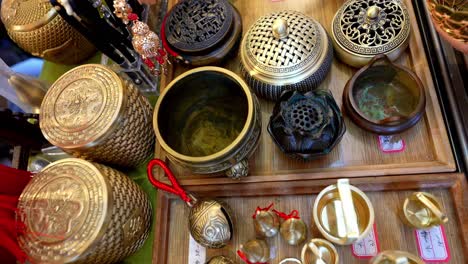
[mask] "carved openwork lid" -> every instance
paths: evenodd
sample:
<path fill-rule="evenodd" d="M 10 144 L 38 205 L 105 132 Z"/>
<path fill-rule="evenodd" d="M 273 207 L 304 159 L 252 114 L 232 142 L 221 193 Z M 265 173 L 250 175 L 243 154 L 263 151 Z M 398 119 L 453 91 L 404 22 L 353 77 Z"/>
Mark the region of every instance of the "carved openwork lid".
<path fill-rule="evenodd" d="M 87 64 L 73 69 L 61 76 L 49 89 L 41 105 L 41 111 L 40 126 L 43 133 L 50 143 L 63 148 L 70 149 L 92 145 L 94 144 L 109 132 L 115 125 L 125 102 L 124 89 L 122 82 L 118 75 L 110 69 L 104 66 L 95 64 Z"/>
<path fill-rule="evenodd" d="M 388 53 L 395 49 L 399 48 L 408 39 L 410 32 L 410 27 L 409 14 L 403 3 L 399 0 L 350 0 L 343 5 L 336 14 L 332 23 L 332 34 L 338 44 L 347 51 L 358 55 L 369 56 L 373 56 L 379 54 Z"/>
<path fill-rule="evenodd" d="M 212 48 L 226 38 L 230 31 L 233 21 L 233 9 L 227 0 L 209 0 L 199 1 L 185 0 L 178 3 L 171 11 L 167 18 L 165 25 L 165 32 L 168 43 L 174 48 L 183 52 L 198 52 Z"/>
<path fill-rule="evenodd" d="M 328 38 L 326 33 L 322 26 L 315 20 L 297 11 L 281 11 L 264 16 L 260 18 L 252 25 L 247 33 L 244 37 L 241 46 L 241 58 L 243 65 L 250 74 L 255 78 L 266 83 L 276 85 L 294 84 L 303 80 L 312 74 L 317 68 L 326 59 L 324 55 L 328 45 Z"/>
<path fill-rule="evenodd" d="M 79 159 L 65 159 L 49 165 L 33 177 L 20 196 L 18 205 L 21 219 L 26 226 L 25 233 L 18 238 L 19 244 L 34 263 L 67 263 L 86 253 L 90 246 L 103 235 L 102 231 L 108 211 L 109 190 L 101 173 L 92 163 Z"/>

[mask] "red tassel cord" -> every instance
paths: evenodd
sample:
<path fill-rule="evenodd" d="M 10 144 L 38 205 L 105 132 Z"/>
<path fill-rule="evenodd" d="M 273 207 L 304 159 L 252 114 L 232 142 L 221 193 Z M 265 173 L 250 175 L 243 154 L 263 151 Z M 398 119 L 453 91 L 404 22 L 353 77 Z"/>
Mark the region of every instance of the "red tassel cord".
<path fill-rule="evenodd" d="M 290 211 L 292 212 L 288 215 L 283 212 L 278 211 L 274 209 L 272 211 L 274 212 L 280 217 L 285 220 L 287 220 L 292 218 L 296 219 L 300 219 L 299 214 L 300 213 L 296 210 Z"/>
<path fill-rule="evenodd" d="M 147 175 L 149 180 L 153 186 L 164 191 L 172 193 L 177 195 L 184 201 L 189 204 L 192 202 L 192 198 L 184 191 L 177 181 L 177 180 L 172 172 L 169 168 L 166 163 L 159 159 L 153 159 L 148 163 L 147 168 Z M 153 169 L 156 165 L 162 168 L 172 185 L 172 186 L 166 184 L 155 179 L 153 173 Z"/>
<path fill-rule="evenodd" d="M 262 208 L 261 208 L 257 206 L 257 207 L 254 214 L 253 214 L 252 218 L 255 219 L 256 219 L 257 214 L 262 211 L 268 211 L 273 207 L 274 203 L 271 203 L 268 207 Z"/>
<path fill-rule="evenodd" d="M 238 250 L 237 253 L 238 255 L 245 263 L 250 264 L 268 264 L 268 262 L 250 262 L 247 257 L 242 251 Z"/>

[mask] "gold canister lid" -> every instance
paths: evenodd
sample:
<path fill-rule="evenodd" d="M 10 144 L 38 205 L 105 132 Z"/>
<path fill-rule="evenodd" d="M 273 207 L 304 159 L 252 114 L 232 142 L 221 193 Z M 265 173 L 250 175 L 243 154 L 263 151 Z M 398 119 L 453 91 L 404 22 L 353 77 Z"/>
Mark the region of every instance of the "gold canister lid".
<path fill-rule="evenodd" d="M 250 28 L 242 40 L 240 51 L 242 65 L 244 66 L 246 71 L 254 78 L 262 82 L 272 85 L 289 85 L 298 83 L 317 72 L 321 65 L 327 60 L 332 59 L 327 56 L 329 40 L 325 30 L 320 23 L 304 14 L 296 11 L 287 10 L 269 14 L 258 19 Z"/>
<path fill-rule="evenodd" d="M 425 192 L 415 192 L 411 195 L 405 199 L 403 206 L 403 213 L 407 224 L 415 228 L 421 228 L 419 229 L 429 228 L 433 226 L 442 224 L 448 222 L 448 217 L 443 211 L 441 204 L 435 196 L 429 193 Z"/>
<path fill-rule="evenodd" d="M 21 219 L 26 227 L 24 234 L 19 236 L 18 241 L 20 246 L 34 263 L 65 263 L 73 261 L 86 254 L 93 244 L 103 236 L 105 227 L 106 219 L 109 215 L 109 186 L 102 174 L 92 163 L 79 159 L 70 158 L 61 160 L 49 165 L 33 177 L 20 196 L 18 206 Z"/>
<path fill-rule="evenodd" d="M 364 57 L 369 59 L 378 54 L 389 54 L 403 46 L 407 45 L 410 33 L 410 23 L 408 10 L 400 0 L 384 0 L 380 1 L 372 0 L 349 0 L 342 6 L 336 14 L 332 22 L 332 36 L 339 55 L 341 49 L 353 56 L 360 57 Z M 345 59 L 347 63 L 356 66 L 352 61 L 354 59 Z"/>
<path fill-rule="evenodd" d="M 317 238 L 311 240 L 303 246 L 301 253 L 302 264 L 339 264 L 339 255 L 335 247 L 331 243 L 326 240 Z"/>
<path fill-rule="evenodd" d="M 118 119 L 125 106 L 124 86 L 119 76 L 106 66 L 95 64 L 87 64 L 75 68 L 62 75 L 50 88 L 46 94 L 41 105 L 41 113 L 40 126 L 43 133 L 50 143 L 59 147 L 69 150 L 94 146 L 108 135 L 111 130 L 117 127 Z"/>
<path fill-rule="evenodd" d="M 373 258 L 371 259 L 370 264 L 424 264 L 424 262 L 418 257 L 414 255 L 404 251 L 392 250 L 388 250 L 380 253 Z"/>

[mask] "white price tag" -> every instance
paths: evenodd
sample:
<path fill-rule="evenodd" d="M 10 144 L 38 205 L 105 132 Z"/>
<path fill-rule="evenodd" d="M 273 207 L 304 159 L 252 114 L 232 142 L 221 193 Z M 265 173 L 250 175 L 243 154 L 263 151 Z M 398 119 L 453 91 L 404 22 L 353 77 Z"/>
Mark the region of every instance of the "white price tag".
<path fill-rule="evenodd" d="M 379 135 L 378 138 L 378 142 L 380 150 L 385 153 L 392 153 L 401 152 L 405 150 L 406 146 L 405 142 L 401 137 L 394 135 Z"/>
<path fill-rule="evenodd" d="M 418 246 L 418 252 L 422 259 L 426 262 L 448 262 L 450 258 L 450 254 L 446 237 L 445 231 L 443 226 L 436 226 L 429 229 L 419 230 L 415 230 L 415 233 Z"/>
<path fill-rule="evenodd" d="M 206 261 L 206 248 L 202 246 L 195 241 L 191 235 L 189 235 L 189 251 L 188 264 L 204 264 Z"/>
<path fill-rule="evenodd" d="M 378 254 L 380 250 L 379 242 L 377 237 L 376 228 L 375 223 L 371 231 L 367 236 L 360 241 L 353 244 L 352 245 L 352 253 L 355 257 L 360 258 L 370 258 Z"/>

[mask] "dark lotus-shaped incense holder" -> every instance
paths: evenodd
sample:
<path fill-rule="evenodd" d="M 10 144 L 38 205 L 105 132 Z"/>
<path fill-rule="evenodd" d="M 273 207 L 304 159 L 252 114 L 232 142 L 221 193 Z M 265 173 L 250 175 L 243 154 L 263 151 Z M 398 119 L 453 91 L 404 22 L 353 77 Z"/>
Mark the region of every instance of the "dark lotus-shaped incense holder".
<path fill-rule="evenodd" d="M 289 155 L 300 159 L 307 160 L 329 153 L 333 148 L 341 139 L 346 130 L 341 113 L 335 101 L 329 92 L 321 91 L 311 91 L 304 94 L 296 91 L 286 91 L 281 96 L 274 108 L 268 127 L 268 131 L 276 144 L 283 152 Z"/>

